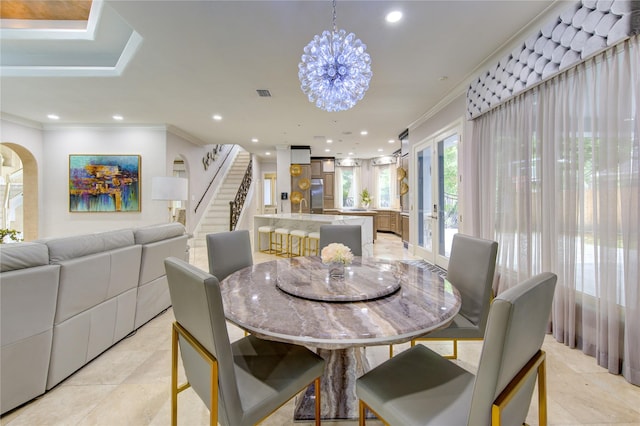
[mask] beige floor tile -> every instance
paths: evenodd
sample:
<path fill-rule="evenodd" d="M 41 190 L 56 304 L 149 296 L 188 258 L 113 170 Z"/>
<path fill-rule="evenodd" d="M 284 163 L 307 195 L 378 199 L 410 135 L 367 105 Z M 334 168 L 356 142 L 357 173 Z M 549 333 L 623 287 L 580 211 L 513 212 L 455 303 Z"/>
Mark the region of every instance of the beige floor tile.
<path fill-rule="evenodd" d="M 50 391 L 42 397 L 32 402 L 22 410 L 18 416 L 7 424 L 13 426 L 55 426 L 78 425 L 87 414 L 99 404 L 107 399 L 109 395 L 119 387 L 115 385 L 84 385 L 82 386 L 59 386 Z"/>
<path fill-rule="evenodd" d="M 159 386 L 155 384 L 124 384 L 119 386 L 104 398 L 84 417 L 78 422 L 73 424 L 88 426 L 107 426 L 116 425 L 127 426 L 148 425 L 158 412 L 163 403 L 169 398 L 170 391 L 168 386 Z"/>
<path fill-rule="evenodd" d="M 148 351 L 107 351 L 92 361 L 86 368 L 82 368 L 61 384 L 61 386 L 96 385 L 106 384 L 107 385 L 120 385 L 134 371 L 144 362 L 150 358 L 156 356 L 156 351 L 146 350 Z"/>

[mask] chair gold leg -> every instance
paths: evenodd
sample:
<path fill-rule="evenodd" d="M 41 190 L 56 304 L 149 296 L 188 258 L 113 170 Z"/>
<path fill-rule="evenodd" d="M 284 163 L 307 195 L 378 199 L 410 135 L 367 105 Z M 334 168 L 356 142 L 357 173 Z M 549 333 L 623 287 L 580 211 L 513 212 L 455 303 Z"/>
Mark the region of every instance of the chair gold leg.
<path fill-rule="evenodd" d="M 363 401 L 361 399 L 359 402 L 359 426 L 365 426 L 365 405 Z"/>
<path fill-rule="evenodd" d="M 178 383 L 178 332 L 176 328 L 172 326 L 172 348 L 171 371 L 171 426 L 177 426 L 177 405 Z"/>
<path fill-rule="evenodd" d="M 316 426 L 320 426 L 321 424 L 321 400 L 320 377 L 318 377 L 315 381 L 315 424 Z"/>
<path fill-rule="evenodd" d="M 393 356 L 393 345 L 391 345 L 393 344 L 389 345 L 389 358 L 392 358 Z"/>
<path fill-rule="evenodd" d="M 546 386 L 546 356 L 544 357 L 538 368 L 538 395 L 539 417 L 539 426 L 547 426 L 547 402 L 546 393 L 547 395 Z"/>
<path fill-rule="evenodd" d="M 211 392 L 210 407 L 210 426 L 218 426 L 218 363 L 215 359 L 210 367 L 210 388 Z"/>

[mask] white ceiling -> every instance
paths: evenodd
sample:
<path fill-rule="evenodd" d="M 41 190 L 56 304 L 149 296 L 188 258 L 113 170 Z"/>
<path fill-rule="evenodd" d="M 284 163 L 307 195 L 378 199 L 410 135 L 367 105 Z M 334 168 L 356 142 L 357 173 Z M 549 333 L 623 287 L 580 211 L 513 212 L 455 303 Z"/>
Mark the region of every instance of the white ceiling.
<path fill-rule="evenodd" d="M 331 1 L 128 1 L 95 1 L 90 21 L 100 14 L 86 41 L 75 32 L 71 37 L 60 36 L 60 32 L 37 35 L 27 30 L 2 30 L 1 112 L 49 125 L 48 113 L 58 114 L 60 124 L 113 124 L 112 114 L 121 114 L 124 118 L 120 125 L 169 125 L 202 144 L 236 143 L 261 156 L 281 145 L 312 145 L 312 156 L 327 156 L 368 158 L 393 152 L 400 148 L 397 135 L 434 107 L 453 90 L 458 90 L 479 72 L 478 66 L 552 4 L 553 0 L 451 1 L 337 1 L 337 26 L 353 33 L 366 44 L 372 59 L 373 78 L 364 99 L 349 111 L 328 113 L 315 107 L 300 90 L 297 72 L 302 50 L 314 35 L 331 28 Z M 383 18 L 390 10 L 402 10 L 403 21 L 390 26 Z M 256 89 L 269 89 L 272 98 L 259 98 Z M 222 115 L 222 121 L 211 120 L 213 113 Z"/>

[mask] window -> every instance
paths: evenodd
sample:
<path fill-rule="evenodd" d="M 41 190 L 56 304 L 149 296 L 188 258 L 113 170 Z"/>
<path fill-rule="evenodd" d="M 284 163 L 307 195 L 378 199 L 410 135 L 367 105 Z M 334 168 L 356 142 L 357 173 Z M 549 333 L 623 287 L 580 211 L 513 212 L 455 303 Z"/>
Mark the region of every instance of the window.
<path fill-rule="evenodd" d="M 378 208 L 392 208 L 399 204 L 399 200 L 396 200 L 397 196 L 396 164 L 388 164 L 374 167 L 375 188 L 374 203 Z"/>
<path fill-rule="evenodd" d="M 338 183 L 339 195 L 338 193 L 340 207 L 356 207 L 358 202 L 359 187 L 358 183 L 359 173 L 359 169 L 356 167 L 337 167 Z"/>
<path fill-rule="evenodd" d="M 265 207 L 272 207 L 276 206 L 276 200 L 275 196 L 276 192 L 276 173 L 269 173 L 264 175 L 263 188 L 263 202 Z"/>

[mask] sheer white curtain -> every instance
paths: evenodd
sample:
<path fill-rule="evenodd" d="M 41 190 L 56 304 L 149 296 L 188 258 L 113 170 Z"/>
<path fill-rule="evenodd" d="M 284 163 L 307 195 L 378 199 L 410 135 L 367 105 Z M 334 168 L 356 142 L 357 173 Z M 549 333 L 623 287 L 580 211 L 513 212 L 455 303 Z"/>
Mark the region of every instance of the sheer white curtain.
<path fill-rule="evenodd" d="M 359 200 L 359 196 L 360 190 L 359 186 L 360 178 L 360 166 L 340 166 L 336 168 L 336 193 L 338 197 L 338 202 L 337 204 L 340 208 L 345 207 L 357 207 Z"/>
<path fill-rule="evenodd" d="M 379 208 L 394 208 L 399 206 L 397 172 L 396 163 L 392 164 L 380 165 L 373 166 L 374 174 L 374 199 L 373 204 Z"/>
<path fill-rule="evenodd" d="M 473 228 L 477 234 L 499 241 L 498 268 L 501 274 L 501 291 L 536 273 L 546 270 L 559 274 L 552 317 L 552 331 L 556 339 L 596 357 L 598 364 L 617 374 L 622 373 L 628 381 L 640 386 L 640 230 L 640 180 L 639 176 L 640 144 L 640 39 L 636 36 L 529 91 L 475 120 L 472 145 L 465 157 L 478 159 L 471 169 L 477 175 L 476 194 L 472 199 L 476 207 Z"/>

